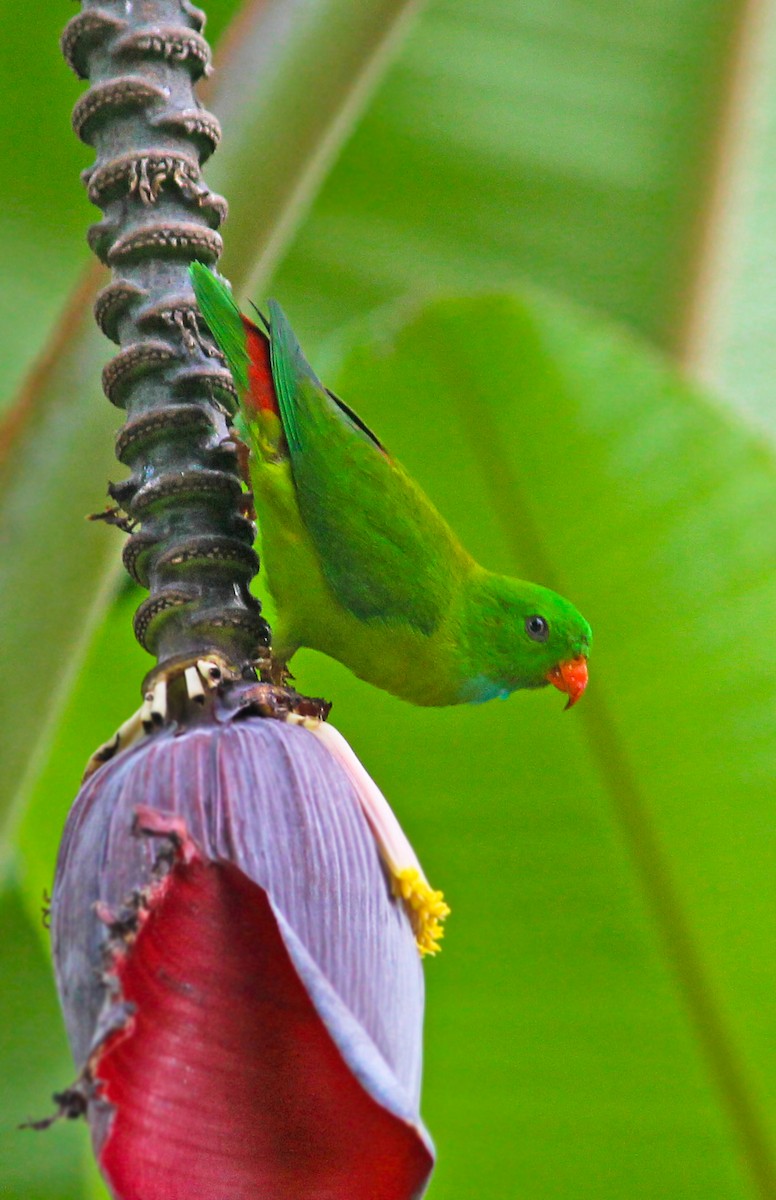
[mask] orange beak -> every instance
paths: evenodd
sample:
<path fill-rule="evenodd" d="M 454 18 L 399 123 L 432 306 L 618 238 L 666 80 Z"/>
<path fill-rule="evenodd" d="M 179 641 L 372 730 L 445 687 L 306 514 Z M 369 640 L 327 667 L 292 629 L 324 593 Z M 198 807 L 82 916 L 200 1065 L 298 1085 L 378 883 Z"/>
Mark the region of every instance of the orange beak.
<path fill-rule="evenodd" d="M 551 669 L 546 676 L 548 682 L 569 696 L 565 709 L 569 709 L 577 702 L 584 692 L 588 682 L 587 659 L 583 654 L 576 658 L 559 664 Z"/>

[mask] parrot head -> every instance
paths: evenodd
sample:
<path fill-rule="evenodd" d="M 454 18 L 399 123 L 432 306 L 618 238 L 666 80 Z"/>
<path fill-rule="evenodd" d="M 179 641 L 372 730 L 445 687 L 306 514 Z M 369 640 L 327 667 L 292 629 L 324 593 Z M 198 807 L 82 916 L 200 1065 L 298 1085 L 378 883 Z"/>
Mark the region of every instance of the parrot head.
<path fill-rule="evenodd" d="M 572 707 L 582 695 L 588 683 L 587 661 L 593 634 L 588 623 L 568 600 L 547 588 L 503 576 L 490 575 L 478 591 L 471 641 L 475 659 L 467 690 L 473 702 L 506 695 L 517 689 L 535 689 L 551 684 L 568 696 L 566 708 Z"/>

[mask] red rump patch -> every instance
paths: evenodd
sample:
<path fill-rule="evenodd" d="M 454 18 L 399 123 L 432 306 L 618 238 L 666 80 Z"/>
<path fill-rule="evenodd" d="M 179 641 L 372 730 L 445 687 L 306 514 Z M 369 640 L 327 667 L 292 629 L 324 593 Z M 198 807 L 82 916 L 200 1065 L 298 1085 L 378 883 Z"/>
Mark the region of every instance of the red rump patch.
<path fill-rule="evenodd" d="M 153 889 L 134 940 L 113 961 L 121 998 L 133 1006 L 133 1014 L 121 1030 L 108 1037 L 93 1061 L 94 1079 L 113 1112 L 104 1141 L 96 1150 L 116 1200 L 351 1200 L 406 1200 L 418 1194 L 431 1168 L 430 1154 L 414 1129 L 379 1105 L 353 1076 L 306 991 L 289 957 L 266 893 L 231 863 L 205 861 L 183 830 L 169 830 L 180 838 L 174 867 Z"/>
<path fill-rule="evenodd" d="M 249 358 L 248 376 L 251 393 L 245 402 L 257 411 L 268 411 L 280 415 L 271 370 L 269 341 L 267 336 L 252 322 L 243 315 L 242 319 L 246 334 L 246 342 Z"/>

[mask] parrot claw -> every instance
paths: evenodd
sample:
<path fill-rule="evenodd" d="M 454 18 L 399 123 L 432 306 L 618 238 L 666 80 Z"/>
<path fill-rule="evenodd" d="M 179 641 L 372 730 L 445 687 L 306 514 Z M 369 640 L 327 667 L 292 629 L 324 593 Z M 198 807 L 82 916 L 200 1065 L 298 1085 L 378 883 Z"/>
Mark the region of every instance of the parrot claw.
<path fill-rule="evenodd" d="M 256 660 L 255 665 L 262 682 L 269 683 L 276 687 L 293 689 L 292 684 L 295 678 L 288 666 L 268 653 L 267 656 Z"/>

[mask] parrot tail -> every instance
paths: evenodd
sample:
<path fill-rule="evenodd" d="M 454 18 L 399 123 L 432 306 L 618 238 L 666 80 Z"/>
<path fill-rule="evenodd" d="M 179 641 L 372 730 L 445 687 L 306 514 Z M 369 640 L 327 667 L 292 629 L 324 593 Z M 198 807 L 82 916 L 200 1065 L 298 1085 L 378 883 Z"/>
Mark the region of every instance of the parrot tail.
<path fill-rule="evenodd" d="M 247 413 L 270 412 L 279 417 L 279 408 L 271 371 L 269 340 L 268 335 L 241 313 L 226 282 L 219 276 L 200 263 L 195 262 L 190 265 L 190 278 L 200 310 L 219 348 L 224 355 L 237 387 L 241 404 Z"/>

